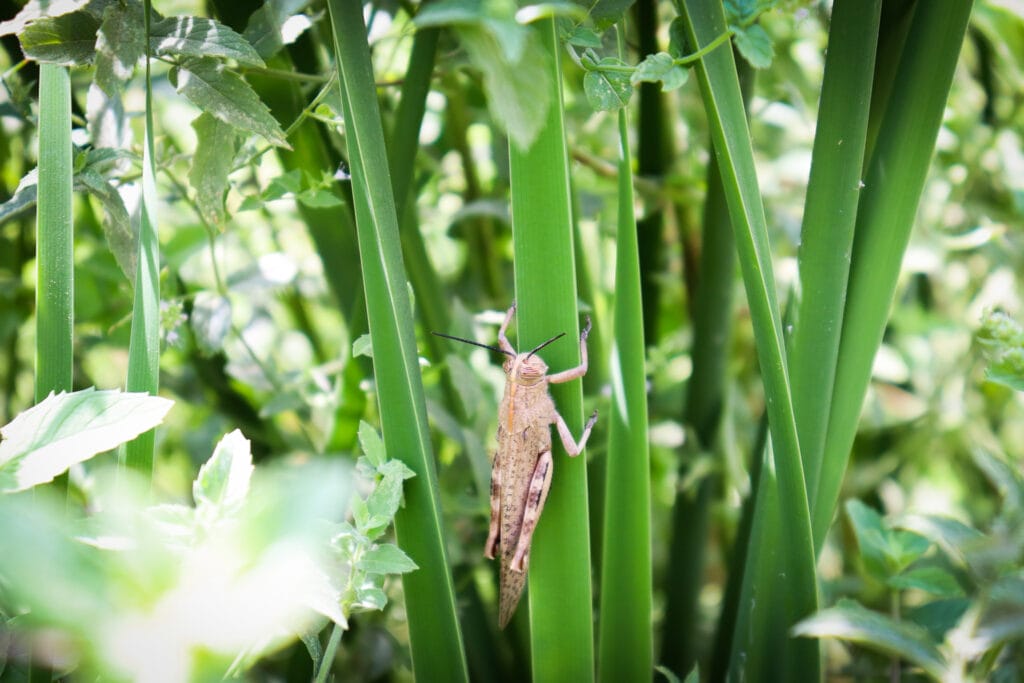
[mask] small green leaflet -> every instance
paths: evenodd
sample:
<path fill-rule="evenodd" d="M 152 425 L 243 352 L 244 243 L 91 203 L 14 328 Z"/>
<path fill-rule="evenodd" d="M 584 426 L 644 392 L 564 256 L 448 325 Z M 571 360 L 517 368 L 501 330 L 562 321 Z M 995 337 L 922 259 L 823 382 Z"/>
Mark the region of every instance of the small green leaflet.
<path fill-rule="evenodd" d="M 385 574 L 395 574 L 404 573 L 415 570 L 419 567 L 400 549 L 395 544 L 381 544 L 368 551 L 358 562 L 359 569 L 372 573 Z"/>
<path fill-rule="evenodd" d="M 229 27 L 214 20 L 195 16 L 176 16 L 162 19 L 151 26 L 151 48 L 156 55 L 177 55 L 189 57 L 215 57 L 232 59 L 245 66 L 261 67 L 265 66 L 264 61 L 248 41 Z"/>
<path fill-rule="evenodd" d="M 600 60 L 593 70 L 588 71 L 584 77 L 584 90 L 588 101 L 594 109 L 601 111 L 615 111 L 627 105 L 632 94 L 633 86 L 631 82 L 629 73 L 614 71 L 601 70 L 601 66 L 625 66 L 624 62 L 615 58 L 607 57 Z"/>
<path fill-rule="evenodd" d="M 96 70 L 94 78 L 95 82 L 107 95 L 114 97 L 119 93 L 123 86 L 133 75 L 137 62 L 145 54 L 144 24 L 143 7 L 136 3 L 116 4 L 110 6 L 105 10 L 96 41 Z"/>
<path fill-rule="evenodd" d="M 197 512 L 218 517 L 238 509 L 244 501 L 249 491 L 251 477 L 254 470 L 249 442 L 237 428 L 223 437 L 217 445 L 211 458 L 202 466 L 196 479 L 193 484 L 193 495 Z"/>
<path fill-rule="evenodd" d="M 362 450 L 364 454 L 375 469 L 380 467 L 386 462 L 386 455 L 383 441 L 377 431 L 370 425 L 364 421 L 360 421 L 358 432 L 358 437 Z"/>
<path fill-rule="evenodd" d="M 212 58 L 190 58 L 171 71 L 170 77 L 178 92 L 184 95 L 202 110 L 222 121 L 242 130 L 261 135 L 272 144 L 290 149 L 280 125 L 254 91 L 240 76 L 226 68 L 223 64 Z"/>
<path fill-rule="evenodd" d="M 734 33 L 733 42 L 740 53 L 754 69 L 763 69 L 770 66 L 774 57 L 774 52 L 772 40 L 761 26 L 757 24 L 752 24 L 746 27 L 730 26 Z"/>
<path fill-rule="evenodd" d="M 675 64 L 672 56 L 664 51 L 648 56 L 639 64 L 631 77 L 631 84 L 635 85 L 641 82 L 662 82 L 662 92 L 674 90 L 682 86 L 687 81 L 687 70 Z"/>
<path fill-rule="evenodd" d="M 193 120 L 192 125 L 197 137 L 197 144 L 188 178 L 190 185 L 196 190 L 196 203 L 205 220 L 212 225 L 219 226 L 224 222 L 224 196 L 228 187 L 228 177 L 232 169 L 238 142 L 238 137 L 234 127 L 204 111 L 200 116 Z"/>

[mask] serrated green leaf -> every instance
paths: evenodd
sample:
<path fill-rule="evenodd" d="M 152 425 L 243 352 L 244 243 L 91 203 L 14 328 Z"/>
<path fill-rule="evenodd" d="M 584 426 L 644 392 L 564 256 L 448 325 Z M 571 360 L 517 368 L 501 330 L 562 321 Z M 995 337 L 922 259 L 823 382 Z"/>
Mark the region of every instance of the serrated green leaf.
<path fill-rule="evenodd" d="M 301 170 L 297 169 L 293 169 L 272 179 L 265 190 L 261 194 L 261 198 L 267 201 L 272 201 L 289 195 L 293 195 L 302 191 L 303 183 L 303 175 Z"/>
<path fill-rule="evenodd" d="M 402 574 L 419 568 L 400 548 L 393 544 L 382 544 L 368 551 L 358 562 L 359 569 L 367 572 L 379 574 Z"/>
<path fill-rule="evenodd" d="M 50 63 L 66 66 L 82 65 L 91 63 L 95 57 L 97 34 L 100 24 L 89 12 L 79 11 L 54 18 L 46 18 L 35 21 L 26 27 L 19 35 L 23 52 L 29 58 L 41 63 Z"/>
<path fill-rule="evenodd" d="M 5 221 L 35 206 L 37 199 L 38 169 L 33 167 L 20 181 L 13 196 L 0 206 L 0 224 Z"/>
<path fill-rule="evenodd" d="M 370 515 L 365 501 L 357 495 L 353 495 L 350 504 L 353 517 L 354 526 L 358 533 L 365 534 L 364 530 L 368 524 Z"/>
<path fill-rule="evenodd" d="M 386 460 L 386 456 L 384 444 L 378 432 L 370 425 L 364 421 L 360 421 L 358 429 L 358 439 L 363 452 L 371 464 L 375 469 L 384 464 Z"/>
<path fill-rule="evenodd" d="M 255 49 L 246 39 L 224 24 L 211 19 L 193 16 L 176 16 L 162 19 L 151 26 L 151 48 L 154 54 L 203 58 L 214 57 L 232 59 L 245 66 L 264 67 L 265 63 Z"/>
<path fill-rule="evenodd" d="M 171 71 L 171 78 L 178 92 L 184 95 L 198 107 L 218 119 L 239 129 L 263 136 L 272 144 L 290 149 L 281 127 L 255 92 L 241 77 L 227 69 L 222 63 L 210 58 L 190 58 Z"/>
<path fill-rule="evenodd" d="M 0 36 L 20 34 L 28 25 L 45 17 L 56 17 L 73 12 L 80 9 L 91 0 L 53 0 L 49 1 L 35 0 L 29 0 L 20 10 L 14 18 L 0 23 Z"/>
<path fill-rule="evenodd" d="M 901 517 L 894 524 L 899 527 L 918 534 L 936 543 L 951 559 L 966 566 L 969 551 L 985 538 L 982 533 L 954 519 L 935 515 L 927 515 L 914 514 Z"/>
<path fill-rule="evenodd" d="M 403 487 L 403 478 L 395 476 L 385 476 L 379 482 L 367 499 L 366 503 L 368 511 L 372 517 L 391 520 L 401 504 Z"/>
<path fill-rule="evenodd" d="M 631 84 L 635 85 L 640 82 L 662 82 L 662 91 L 667 92 L 681 87 L 686 81 L 688 77 L 687 71 L 674 63 L 674 59 L 670 54 L 662 52 L 647 56 L 638 66 L 631 77 Z"/>
<path fill-rule="evenodd" d="M 92 388 L 70 393 L 52 394 L 37 405 L 20 414 L 0 431 L 0 491 L 10 492 L 24 490 L 52 480 L 73 465 L 112 449 L 161 423 L 173 402 L 164 398 L 115 390 L 99 391 Z"/>
<path fill-rule="evenodd" d="M 772 40 L 759 24 L 753 24 L 743 28 L 732 26 L 734 33 L 734 43 L 737 49 L 750 65 L 756 69 L 763 69 L 770 66 L 774 57 L 774 50 Z"/>
<path fill-rule="evenodd" d="M 224 198 L 228 185 L 228 177 L 232 169 L 234 157 L 237 150 L 238 138 L 234 128 L 208 113 L 204 112 L 191 123 L 198 139 L 189 174 L 189 182 L 196 192 L 196 203 L 205 220 L 216 227 L 224 222 Z"/>
<path fill-rule="evenodd" d="M 584 77 L 584 90 L 588 101 L 593 108 L 600 111 L 616 111 L 627 105 L 632 94 L 633 88 L 629 74 L 617 72 L 600 70 L 600 66 L 625 66 L 622 61 L 612 58 L 603 58 L 595 69 L 587 72 Z"/>
<path fill-rule="evenodd" d="M 797 624 L 792 631 L 794 636 L 825 638 L 835 638 L 851 641 L 887 655 L 897 655 L 919 666 L 937 680 L 941 680 L 947 665 L 942 654 L 924 629 L 912 624 L 897 622 L 888 617 L 868 610 L 853 602 L 843 601 L 840 605 L 821 611 Z"/>
<path fill-rule="evenodd" d="M 96 70 L 94 78 L 96 85 L 111 97 L 116 96 L 133 74 L 137 63 L 145 55 L 145 40 L 144 11 L 142 5 L 137 3 L 117 3 L 107 7 L 97 34 L 96 47 Z"/>
<path fill-rule="evenodd" d="M 138 252 L 137 243 L 138 237 L 132 227 L 131 221 L 121 195 L 96 169 L 94 164 L 90 164 L 75 176 L 76 189 L 84 188 L 99 201 L 103 212 L 102 228 L 108 245 L 122 271 L 129 281 L 134 281 Z"/>
<path fill-rule="evenodd" d="M 201 468 L 193 484 L 193 496 L 197 509 L 209 508 L 219 513 L 236 509 L 245 499 L 249 491 L 251 477 L 254 469 L 249 441 L 236 429 L 223 437 L 217 445 L 211 457 Z"/>

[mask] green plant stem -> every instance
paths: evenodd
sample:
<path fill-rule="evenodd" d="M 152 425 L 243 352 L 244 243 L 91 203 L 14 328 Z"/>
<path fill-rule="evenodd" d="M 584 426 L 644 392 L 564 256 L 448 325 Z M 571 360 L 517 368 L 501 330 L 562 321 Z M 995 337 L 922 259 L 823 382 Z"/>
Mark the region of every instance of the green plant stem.
<path fill-rule="evenodd" d="M 553 20 L 542 20 L 531 26 L 540 36 L 550 62 L 552 97 L 546 123 L 533 145 L 525 151 L 510 142 L 510 161 L 518 337 L 518 348 L 529 348 L 558 332 L 565 332 L 569 339 L 578 339 L 579 324 L 577 308 L 575 263 L 572 242 L 572 215 L 556 31 Z M 594 659 L 586 462 L 584 456 L 569 459 L 555 438 L 553 475 L 549 496 L 533 540 L 529 572 L 529 607 L 533 679 L 538 683 L 570 681 L 584 683 L 593 679 Z M 556 404 L 573 433 L 578 435 L 582 426 L 582 394 L 579 382 L 571 382 L 550 388 Z M 579 361 L 577 343 L 557 343 L 545 349 L 545 360 L 553 370 L 574 367 Z"/>
<path fill-rule="evenodd" d="M 613 343 L 610 358 L 612 387 L 604 511 L 604 536 L 602 544 L 598 672 L 601 682 L 636 681 L 648 678 L 653 668 L 650 469 L 647 410 L 645 352 L 643 330 L 640 270 L 627 111 L 619 111 L 619 141 L 620 145 Z M 620 59 L 625 53 L 624 29 L 620 26 L 618 37 Z"/>
<path fill-rule="evenodd" d="M 402 576 L 414 673 L 422 681 L 467 681 L 466 657 L 455 611 L 453 586 L 445 552 L 436 473 L 430 445 L 425 402 L 419 369 L 411 305 L 402 258 L 397 218 L 361 4 L 345 0 L 328 1 L 336 61 L 341 81 L 341 103 L 346 123 L 360 255 L 372 346 L 374 371 L 383 437 L 388 452 L 403 460 L 417 475 L 404 486 L 405 506 L 395 515 L 396 540 L 420 569 Z"/>
<path fill-rule="evenodd" d="M 72 196 L 71 91 L 67 68 L 43 63 L 40 67 L 38 199 L 37 209 L 35 401 L 42 401 L 50 392 L 71 391 L 73 375 L 73 324 L 74 274 Z"/>
<path fill-rule="evenodd" d="M 149 48 L 150 44 L 147 38 L 145 70 L 145 125 L 142 176 L 142 196 L 139 241 L 126 389 L 131 392 L 146 392 L 156 396 L 159 382 L 160 328 L 160 284 L 159 280 L 160 256 L 157 229 L 157 208 L 152 91 Z M 151 480 L 155 449 L 155 432 L 150 429 L 125 446 L 123 465 L 143 475 L 147 481 Z M 145 28 L 147 37 L 150 31 L 151 1 L 145 0 Z"/>

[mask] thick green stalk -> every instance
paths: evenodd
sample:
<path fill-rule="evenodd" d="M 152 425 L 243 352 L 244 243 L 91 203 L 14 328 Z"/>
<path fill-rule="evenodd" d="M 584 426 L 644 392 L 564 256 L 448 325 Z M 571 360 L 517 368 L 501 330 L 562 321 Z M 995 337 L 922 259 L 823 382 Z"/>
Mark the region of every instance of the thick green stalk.
<path fill-rule="evenodd" d="M 756 340 L 772 440 L 782 525 L 788 535 L 788 590 L 771 592 L 757 605 L 774 616 L 762 626 L 774 632 L 785 631 L 798 619 L 814 612 L 817 605 L 816 575 L 809 510 L 787 369 L 782 324 L 777 301 L 767 227 L 757 181 L 750 138 L 732 52 L 727 47 L 714 50 L 699 62 L 697 73 L 727 199 Z M 689 42 L 699 49 L 726 31 L 722 4 L 687 0 L 681 5 Z M 779 655 L 785 664 L 810 681 L 819 678 L 818 646 L 792 640 L 788 649 Z M 769 670 L 744 668 L 747 679 L 769 680 Z M 764 571 L 775 572 L 771 565 L 762 565 Z M 734 661 L 733 667 L 742 667 L 744 662 Z M 773 609 L 772 602 L 786 604 Z"/>
<path fill-rule="evenodd" d="M 904 47 L 899 56 L 894 88 L 886 105 L 859 204 L 842 335 L 820 479 L 813 507 L 815 545 L 820 548 L 831 522 L 870 377 L 873 360 L 883 336 L 900 269 L 931 158 L 972 5 L 971 0 L 951 0 L 947 2 L 918 2 Z"/>
<path fill-rule="evenodd" d="M 544 128 L 528 151 L 510 143 L 510 161 L 518 335 L 518 348 L 529 348 L 562 331 L 570 340 L 579 338 L 568 163 L 556 33 L 552 19 L 534 24 L 550 57 L 552 102 Z M 585 456 L 569 459 L 555 438 L 553 479 L 547 502 L 533 540 L 529 572 L 529 600 L 533 678 L 538 683 L 571 681 L 584 683 L 593 679 L 593 638 L 589 532 Z M 582 394 L 579 382 L 572 382 L 551 387 L 554 401 L 575 436 L 582 428 Z M 554 372 L 574 366 L 579 362 L 577 343 L 559 342 L 545 349 L 544 358 Z"/>
<path fill-rule="evenodd" d="M 65 67 L 49 64 L 40 64 L 38 193 L 36 246 L 37 252 L 35 401 L 42 401 L 50 392 L 71 391 L 73 372 L 73 308 L 74 282 L 72 194 L 71 92 L 69 76 Z"/>
<path fill-rule="evenodd" d="M 160 332 L 159 284 L 160 256 L 157 229 L 157 198 L 155 184 L 153 113 L 149 50 L 150 43 L 147 38 L 145 73 L 145 125 L 142 176 L 141 216 L 132 323 L 130 336 L 128 369 L 126 387 L 127 391 L 157 394 L 159 381 Z M 149 481 L 152 474 L 155 446 L 155 433 L 151 429 L 126 445 L 124 463 L 127 467 L 140 473 Z M 145 3 L 146 36 L 149 36 L 150 0 Z"/>
<path fill-rule="evenodd" d="M 653 669 L 650 476 L 644 330 L 637 228 L 634 212 L 633 179 L 629 146 L 628 114 L 623 108 L 619 113 L 620 146 L 613 341 L 611 352 L 611 394 L 609 422 L 609 444 L 606 463 L 601 574 L 598 671 L 600 680 L 610 682 L 647 680 Z M 625 53 L 623 32 L 619 27 L 619 56 Z"/>
<path fill-rule="evenodd" d="M 467 681 L 466 659 L 455 611 L 453 586 L 445 552 L 435 467 L 429 438 L 425 402 L 419 369 L 412 312 L 401 253 L 398 224 L 361 4 L 347 0 L 329 0 L 329 8 L 335 54 L 341 82 L 342 105 L 346 122 L 360 254 L 373 352 L 373 363 L 383 437 L 388 452 L 404 461 L 417 475 L 404 486 L 405 504 L 394 517 L 398 543 L 420 567 L 403 577 L 414 675 L 422 681 Z"/>
<path fill-rule="evenodd" d="M 826 61 L 799 252 L 801 296 L 790 358 L 794 407 L 804 461 L 809 500 L 814 500 L 826 434 L 842 326 L 842 318 L 862 174 L 881 0 L 837 0 L 833 5 Z"/>

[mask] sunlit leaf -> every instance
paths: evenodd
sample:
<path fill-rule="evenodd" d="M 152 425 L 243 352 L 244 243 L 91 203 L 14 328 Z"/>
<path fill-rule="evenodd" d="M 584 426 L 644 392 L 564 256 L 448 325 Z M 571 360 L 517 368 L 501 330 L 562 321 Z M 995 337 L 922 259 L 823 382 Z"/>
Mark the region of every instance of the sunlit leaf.
<path fill-rule="evenodd" d="M 264 61 L 250 43 L 243 37 L 230 28 L 219 22 L 211 19 L 193 16 L 176 16 L 162 19 L 151 26 L 151 44 L 153 52 L 158 55 L 168 55 L 192 57 L 216 57 L 232 59 L 245 66 L 264 67 Z"/>
<path fill-rule="evenodd" d="M 584 90 L 588 101 L 593 108 L 602 111 L 616 111 L 627 105 L 632 94 L 633 87 L 629 74 L 616 71 L 600 70 L 600 66 L 610 66 L 619 67 L 626 66 L 620 60 L 613 58 L 604 58 L 599 63 L 597 69 L 588 71 L 584 77 Z"/>
<path fill-rule="evenodd" d="M 737 49 L 750 65 L 757 69 L 763 69 L 769 67 L 774 57 L 774 51 L 771 39 L 759 24 L 753 24 L 743 28 L 732 27 L 734 31 L 734 43 Z"/>
<path fill-rule="evenodd" d="M 386 455 L 383 441 L 378 433 L 374 428 L 364 421 L 360 421 L 358 432 L 358 436 L 361 448 L 366 457 L 375 468 L 383 465 L 386 460 Z"/>
<path fill-rule="evenodd" d="M 173 403 L 169 399 L 141 394 L 91 388 L 71 393 L 52 394 L 39 404 L 22 413 L 0 431 L 0 491 L 19 491 L 50 481 L 73 465 L 112 449 L 161 423 Z"/>
<path fill-rule="evenodd" d="M 19 34 L 22 49 L 26 56 L 38 62 L 68 66 L 89 64 L 94 60 L 97 35 L 100 24 L 89 12 L 80 11 L 54 18 L 46 18 L 33 22 Z"/>
<path fill-rule="evenodd" d="M 201 468 L 193 486 L 193 497 L 196 503 L 197 509 L 209 508 L 219 515 L 237 508 L 245 499 L 249 491 L 250 480 L 254 469 L 249 442 L 237 428 L 223 437 L 217 445 L 212 456 Z"/>
<path fill-rule="evenodd" d="M 206 221 L 215 226 L 224 223 L 224 196 L 228 186 L 228 176 L 232 170 L 237 142 L 237 135 L 233 127 L 208 113 L 204 112 L 191 123 L 197 137 L 196 151 L 192 159 L 192 166 L 189 172 L 189 182 L 196 192 L 196 202 Z"/>
<path fill-rule="evenodd" d="M 94 80 L 99 87 L 110 96 L 116 95 L 121 89 L 124 83 L 132 77 L 136 64 L 145 52 L 145 39 L 143 6 L 137 3 L 114 3 L 106 9 L 97 35 L 96 46 L 96 70 Z"/>
<path fill-rule="evenodd" d="M 45 17 L 56 17 L 76 11 L 88 4 L 91 0 L 29 0 L 20 10 L 14 18 L 0 23 L 0 36 L 17 34 L 22 32 L 26 26 Z"/>
<path fill-rule="evenodd" d="M 368 572 L 382 574 L 397 574 L 409 572 L 418 568 L 416 564 L 400 549 L 394 544 L 380 544 L 366 553 L 359 562 L 359 568 Z"/>
<path fill-rule="evenodd" d="M 261 135 L 274 145 L 290 148 L 279 124 L 253 90 L 242 78 L 216 60 L 209 58 L 190 58 L 171 71 L 171 79 L 179 93 L 183 94 L 202 110 L 239 129 Z"/>

